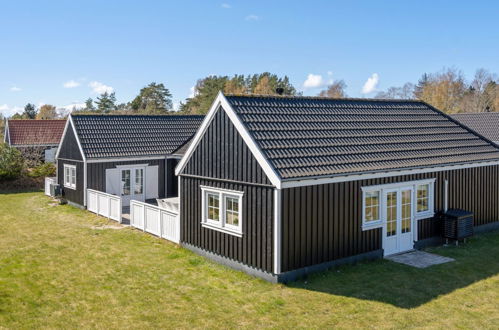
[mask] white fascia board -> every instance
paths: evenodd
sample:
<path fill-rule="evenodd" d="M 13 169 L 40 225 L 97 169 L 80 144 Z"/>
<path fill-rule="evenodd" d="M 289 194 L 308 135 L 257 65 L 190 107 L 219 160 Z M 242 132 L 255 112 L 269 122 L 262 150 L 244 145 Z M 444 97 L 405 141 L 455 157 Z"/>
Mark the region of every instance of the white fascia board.
<path fill-rule="evenodd" d="M 241 121 L 238 116 L 232 108 L 222 92 L 219 93 L 203 122 L 193 139 L 193 140 L 186 153 L 177 166 L 175 172 L 177 176 L 181 173 L 201 140 L 219 108 L 222 108 L 228 116 L 240 135 L 271 182 L 274 186 L 280 189 L 281 187 L 281 180 L 268 161 Z"/>
<path fill-rule="evenodd" d="M 128 161 L 132 162 L 133 161 L 155 160 L 164 160 L 166 156 L 146 156 L 144 157 L 127 157 L 107 158 L 101 158 L 89 159 L 85 162 L 90 163 L 98 163 L 111 162 Z M 126 166 L 129 166 L 133 164 L 130 164 Z"/>
<path fill-rule="evenodd" d="M 282 188 L 290 188 L 324 184 L 345 182 L 380 178 L 417 174 L 455 170 L 499 165 L 499 161 L 492 161 L 488 162 L 480 162 L 457 165 L 416 169 L 405 170 L 384 172 L 370 173 L 354 175 L 331 177 L 318 178 L 314 179 L 292 180 L 282 182 Z"/>

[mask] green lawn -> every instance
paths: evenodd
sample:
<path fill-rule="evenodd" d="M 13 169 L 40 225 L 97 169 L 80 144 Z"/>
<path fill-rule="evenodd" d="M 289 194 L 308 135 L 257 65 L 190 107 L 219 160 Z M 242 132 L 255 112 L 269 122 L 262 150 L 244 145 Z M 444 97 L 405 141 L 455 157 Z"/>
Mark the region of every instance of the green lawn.
<path fill-rule="evenodd" d="M 433 252 L 456 258 L 456 262 L 420 270 L 382 260 L 338 268 L 286 286 L 271 284 L 211 262 L 171 243 L 133 229 L 101 229 L 107 220 L 70 206 L 58 206 L 40 193 L 0 194 L 0 328 L 66 328 L 225 327 L 338 327 L 345 328 L 362 327 L 499 328 L 499 232 L 478 236 L 465 246 L 436 248 Z"/>

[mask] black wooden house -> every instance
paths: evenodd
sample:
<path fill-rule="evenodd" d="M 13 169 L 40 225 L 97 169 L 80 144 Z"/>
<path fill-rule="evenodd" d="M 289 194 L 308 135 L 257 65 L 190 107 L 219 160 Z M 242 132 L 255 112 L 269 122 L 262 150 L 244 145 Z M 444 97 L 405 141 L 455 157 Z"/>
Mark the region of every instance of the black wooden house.
<path fill-rule="evenodd" d="M 62 188 L 64 197 L 71 203 L 80 206 L 86 206 L 86 190 L 91 189 L 121 196 L 123 206 L 127 206 L 132 199 L 143 201 L 147 199 L 170 197 L 176 197 L 178 181 L 173 171 L 181 156 L 182 148 L 196 132 L 203 120 L 203 116 L 150 115 L 71 115 L 67 121 L 56 157 L 57 165 L 57 182 Z"/>
<path fill-rule="evenodd" d="M 305 273 L 364 258 L 375 258 L 406 251 L 439 241 L 440 227 L 437 215 L 448 208 L 459 208 L 474 212 L 476 230 L 499 228 L 499 148 L 490 141 L 425 103 L 411 100 L 336 99 L 296 97 L 226 96 L 220 92 L 176 169 L 180 188 L 181 243 L 190 249 L 233 267 L 273 281 L 286 281 Z"/>

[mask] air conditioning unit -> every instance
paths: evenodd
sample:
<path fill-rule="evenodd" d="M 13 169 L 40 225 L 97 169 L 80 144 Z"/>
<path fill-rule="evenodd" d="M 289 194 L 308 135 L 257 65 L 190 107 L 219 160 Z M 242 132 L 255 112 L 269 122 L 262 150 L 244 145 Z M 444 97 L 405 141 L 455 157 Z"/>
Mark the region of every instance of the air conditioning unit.
<path fill-rule="evenodd" d="M 59 184 L 50 184 L 50 195 L 53 197 L 57 197 L 61 196 L 61 188 Z"/>

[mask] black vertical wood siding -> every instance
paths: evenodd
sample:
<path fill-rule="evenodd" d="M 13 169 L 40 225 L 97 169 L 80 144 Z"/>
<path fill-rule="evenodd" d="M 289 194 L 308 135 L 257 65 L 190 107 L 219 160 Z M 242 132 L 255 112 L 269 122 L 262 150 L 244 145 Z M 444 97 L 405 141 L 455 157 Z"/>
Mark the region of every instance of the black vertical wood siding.
<path fill-rule="evenodd" d="M 180 160 L 171 158 L 166 160 L 166 196 L 167 198 L 174 197 L 178 197 L 178 178 L 175 174 L 175 168 L 179 161 Z"/>
<path fill-rule="evenodd" d="M 181 177 L 181 242 L 190 244 L 203 249 L 268 272 L 272 272 L 273 250 L 273 220 L 274 204 L 273 197 L 274 189 L 270 187 L 265 187 L 199 179 L 187 177 Z M 211 229 L 202 227 L 201 222 L 202 212 L 201 185 L 239 191 L 244 192 L 242 210 L 242 218 L 243 234 L 241 238 Z"/>
<path fill-rule="evenodd" d="M 182 173 L 180 181 L 181 225 L 181 241 L 245 264 L 267 272 L 272 272 L 273 260 L 273 236 L 274 190 L 264 172 L 224 111 L 219 109 Z M 240 191 L 244 192 L 242 211 L 243 215 L 243 234 L 241 238 L 214 230 L 202 227 L 201 222 L 202 212 L 201 185 Z"/>
<path fill-rule="evenodd" d="M 153 166 L 158 165 L 158 192 L 160 199 L 165 197 L 165 159 L 157 159 L 155 160 L 143 160 L 127 161 L 111 162 L 91 163 L 87 163 L 87 188 L 96 190 L 106 192 L 106 169 L 116 168 L 117 165 L 123 165 L 146 164 Z"/>
<path fill-rule="evenodd" d="M 361 187 L 368 186 L 435 178 L 435 208 L 437 212 L 444 209 L 444 182 L 447 178 L 449 185 L 448 207 L 464 209 L 474 212 L 475 226 L 499 221 L 499 165 L 466 169 L 384 178 L 284 189 L 282 195 L 282 271 L 287 271 L 380 249 L 382 248 L 382 229 L 362 231 L 362 194 Z M 440 235 L 440 221 L 433 219 L 418 220 L 418 239 L 420 240 Z"/>
<path fill-rule="evenodd" d="M 75 133 L 70 122 L 65 134 L 62 138 L 62 142 L 59 153 L 58 157 L 64 159 L 79 160 L 83 160 L 83 156 L 82 156 L 78 146 L 76 138 Z"/>
<path fill-rule="evenodd" d="M 219 109 L 185 167 L 182 173 L 206 177 L 255 183 L 271 185 L 271 183 L 227 115 L 222 109 Z"/>
<path fill-rule="evenodd" d="M 58 183 L 62 189 L 63 193 L 63 197 L 67 200 L 82 206 L 84 205 L 84 166 L 83 162 L 64 160 L 57 160 L 57 177 Z M 76 190 L 64 187 L 64 164 L 72 165 L 76 165 Z"/>

